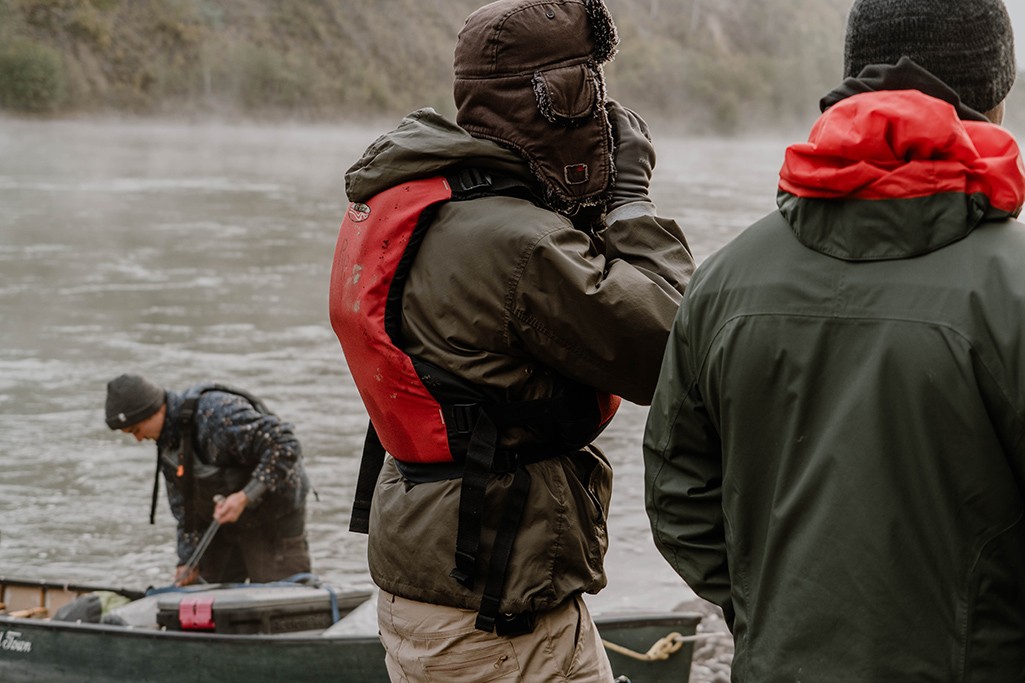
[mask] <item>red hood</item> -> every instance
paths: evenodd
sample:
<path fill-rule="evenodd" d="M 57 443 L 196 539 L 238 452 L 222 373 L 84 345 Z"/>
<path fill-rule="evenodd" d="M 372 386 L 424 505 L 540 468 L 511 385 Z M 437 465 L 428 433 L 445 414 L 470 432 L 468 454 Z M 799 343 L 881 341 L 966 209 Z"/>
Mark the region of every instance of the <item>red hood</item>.
<path fill-rule="evenodd" d="M 788 147 L 780 176 L 780 189 L 797 197 L 821 199 L 905 199 L 930 196 L 942 193 L 984 194 L 992 207 L 1016 215 L 1025 200 L 1025 172 L 1017 143 L 1008 131 L 991 123 L 960 120 L 953 105 L 914 90 L 897 90 L 862 93 L 847 98 L 830 107 L 816 122 L 807 142 Z"/>

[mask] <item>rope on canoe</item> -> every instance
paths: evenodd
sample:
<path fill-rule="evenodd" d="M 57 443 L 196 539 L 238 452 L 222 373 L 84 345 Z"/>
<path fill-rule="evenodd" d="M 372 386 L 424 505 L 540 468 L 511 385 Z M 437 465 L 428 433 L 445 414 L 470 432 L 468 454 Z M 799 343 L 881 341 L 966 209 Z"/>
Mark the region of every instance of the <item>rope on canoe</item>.
<path fill-rule="evenodd" d="M 602 639 L 603 645 L 608 649 L 619 654 L 641 661 L 659 661 L 667 659 L 681 649 L 685 643 L 715 638 L 732 637 L 729 633 L 711 632 L 685 636 L 677 632 L 672 632 L 655 642 L 646 653 L 640 653 L 612 642 Z"/>

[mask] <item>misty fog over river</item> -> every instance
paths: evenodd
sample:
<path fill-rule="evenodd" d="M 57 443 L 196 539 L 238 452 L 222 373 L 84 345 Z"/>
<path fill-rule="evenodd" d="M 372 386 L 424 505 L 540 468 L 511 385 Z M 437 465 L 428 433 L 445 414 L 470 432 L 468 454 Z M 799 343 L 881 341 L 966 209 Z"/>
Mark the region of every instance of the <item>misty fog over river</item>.
<path fill-rule="evenodd" d="M 0 119 L 0 575 L 141 588 L 169 583 L 176 563 L 173 522 L 162 486 L 155 527 L 148 520 L 156 447 L 108 430 L 102 417 L 106 381 L 123 372 L 139 372 L 176 391 L 207 378 L 251 390 L 296 428 L 319 500 L 308 499 L 309 533 L 315 573 L 335 585 L 368 584 L 364 537 L 346 531 L 367 418 L 327 318 L 327 283 L 338 226 L 345 208 L 343 173 L 385 127 L 351 127 L 70 121 L 43 122 Z M 774 206 L 776 177 L 788 139 L 674 139 L 671 129 L 654 130 L 658 161 L 651 193 L 662 214 L 680 220 L 699 262 Z M 589 601 L 595 611 L 668 608 L 693 596 L 653 547 L 644 510 L 640 443 L 646 409 L 627 404 L 599 441 L 617 471 L 610 518 L 609 587 Z"/>

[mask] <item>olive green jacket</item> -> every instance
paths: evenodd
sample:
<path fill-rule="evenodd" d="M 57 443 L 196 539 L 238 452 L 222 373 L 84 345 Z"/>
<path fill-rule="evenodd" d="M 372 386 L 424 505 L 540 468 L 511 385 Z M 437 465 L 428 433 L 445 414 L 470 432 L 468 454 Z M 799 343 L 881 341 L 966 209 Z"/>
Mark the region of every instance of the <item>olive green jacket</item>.
<path fill-rule="evenodd" d="M 593 235 L 575 228 L 568 218 L 518 197 L 494 196 L 443 204 L 423 241 L 404 289 L 402 326 L 405 351 L 478 385 L 497 390 L 510 401 L 548 397 L 562 376 L 642 405 L 650 402 L 670 326 L 694 265 L 684 237 L 675 222 L 650 216 L 650 204 Z M 527 465 L 532 477 L 528 505 L 516 540 L 500 612 L 514 613 L 547 609 L 582 591 L 598 592 L 605 584 L 606 519 L 611 493 L 611 468 L 596 447 Z M 452 580 L 460 480 L 411 484 L 389 460 L 381 474 L 372 507 L 369 544 L 370 570 L 378 586 L 406 598 L 471 609 L 478 608 L 483 580 L 478 575 L 474 592 Z M 403 181 L 444 174 L 460 167 L 474 167 L 533 183 L 527 164 L 514 153 L 488 141 L 475 138 L 429 109 L 407 116 L 398 128 L 378 139 L 346 176 L 348 199 L 359 203 Z M 484 529 L 494 529 L 512 475 L 496 476 L 489 487 Z M 487 532 L 482 536 L 481 566 L 487 566 L 491 539 Z M 506 447 L 527 435 L 499 434 Z"/>
<path fill-rule="evenodd" d="M 1024 185 L 1018 151 L 1009 135 L 988 123 L 957 122 L 953 108 L 904 93 L 882 100 L 873 93 L 848 100 L 825 113 L 809 143 L 788 150 L 777 211 L 758 222 L 697 268 L 674 326 L 645 433 L 646 499 L 655 541 L 668 561 L 698 594 L 722 606 L 735 637 L 734 682 L 780 681 L 1025 681 L 1025 226 L 1015 221 Z M 898 114 L 915 111 L 923 118 L 906 127 Z M 945 191 L 950 179 L 969 191 Z"/>

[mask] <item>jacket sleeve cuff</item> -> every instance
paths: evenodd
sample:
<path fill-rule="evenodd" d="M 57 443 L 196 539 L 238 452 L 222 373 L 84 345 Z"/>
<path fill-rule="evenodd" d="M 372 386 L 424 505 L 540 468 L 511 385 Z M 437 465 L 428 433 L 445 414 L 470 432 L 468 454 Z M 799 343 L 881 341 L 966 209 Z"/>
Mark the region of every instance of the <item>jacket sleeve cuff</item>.
<path fill-rule="evenodd" d="M 267 490 L 267 487 L 264 483 L 254 479 L 247 484 L 242 491 L 246 496 L 250 505 L 257 504 Z"/>
<path fill-rule="evenodd" d="M 617 221 L 656 215 L 656 207 L 651 201 L 638 201 L 629 203 L 612 210 L 605 215 L 604 222 L 606 226 L 610 226 Z"/>

